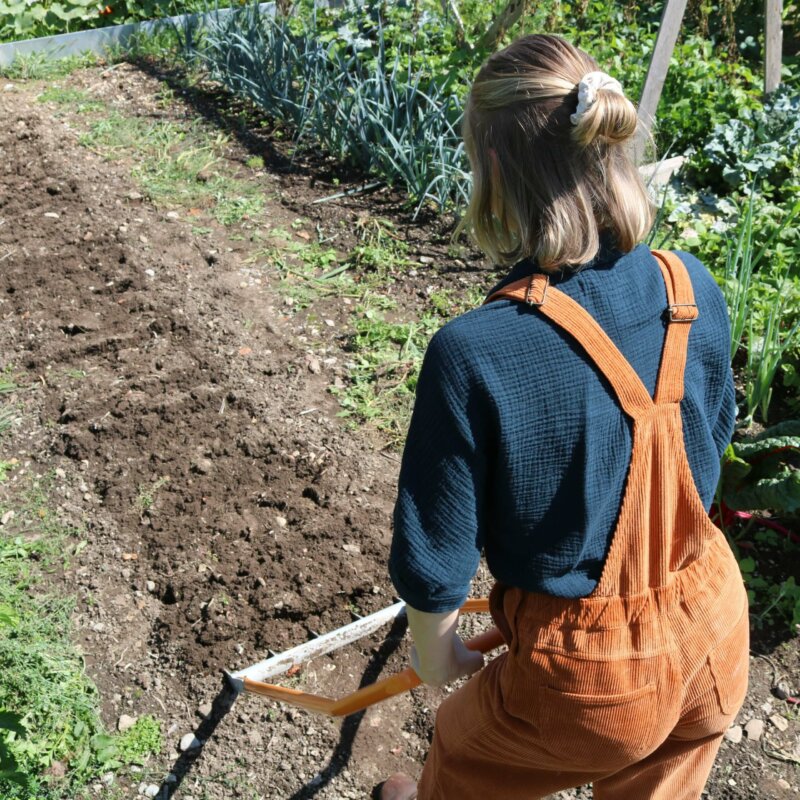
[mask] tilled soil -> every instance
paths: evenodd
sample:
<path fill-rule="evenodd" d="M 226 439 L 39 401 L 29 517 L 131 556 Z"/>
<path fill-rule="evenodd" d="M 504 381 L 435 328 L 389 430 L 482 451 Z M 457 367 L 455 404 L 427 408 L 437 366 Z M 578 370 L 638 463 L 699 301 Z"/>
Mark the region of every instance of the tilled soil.
<path fill-rule="evenodd" d="M 422 688 L 341 723 L 249 697 L 240 698 L 227 715 L 224 696 L 204 722 L 196 711 L 219 693 L 221 670 L 242 667 L 395 601 L 386 568 L 398 457 L 373 430 L 345 427 L 328 387 L 345 379 L 347 309 L 331 299 L 310 313 L 292 314 L 268 273 L 254 274 L 246 239 L 206 219 L 157 209 L 130 179 L 130 163 L 111 163 L 76 142 L 81 118 L 35 100 L 43 84 L 8 84 L 0 96 L 0 316 L 3 328 L 0 357 L 32 391 L 24 393 L 27 439 L 16 436 L 21 466 L 4 491 L 34 475 L 47 475 L 62 518 L 81 527 L 88 542 L 60 580 L 61 589 L 78 594 L 77 629 L 90 673 L 100 688 L 105 719 L 113 727 L 120 714 L 154 713 L 162 722 L 168 748 L 147 772 L 119 777 L 115 788 L 98 784 L 97 795 L 137 796 L 141 784 L 164 784 L 161 797 L 364 798 L 390 771 L 420 772 L 441 692 Z M 707 792 L 711 798 L 783 798 L 799 792 L 800 726 L 794 716 L 785 732 L 768 725 L 760 741 L 725 742 Z M 339 204 L 308 205 L 333 190 L 275 152 L 262 178 L 271 198 L 258 225 L 307 232 L 291 225 L 300 210 L 311 226 L 346 227 L 380 200 L 367 197 Z M 407 644 L 398 625 L 391 632 L 310 663 L 293 681 L 310 690 L 336 696 L 405 666 Z M 124 65 L 110 75 L 98 69 L 75 73 L 67 81 L 144 118 L 156 112 L 157 79 Z M 753 684 L 741 722 L 786 710 L 785 704 L 769 695 L 778 673 L 799 674 L 796 641 L 752 661 Z M 448 268 L 398 280 L 393 292 L 413 307 L 428 284 L 464 286 L 482 279 L 477 262 L 455 275 Z M 179 755 L 176 742 L 197 727 L 203 750 Z M 177 120 L 195 118 L 197 110 L 176 100 L 167 112 Z M 241 143 L 230 146 L 230 170 L 237 171 L 249 155 Z M 214 231 L 200 242 L 191 231 L 200 220 Z M 409 240 L 425 241 L 425 228 L 407 228 Z M 483 572 L 475 593 L 484 594 L 488 585 Z M 591 797 L 587 789 L 563 796 Z"/>

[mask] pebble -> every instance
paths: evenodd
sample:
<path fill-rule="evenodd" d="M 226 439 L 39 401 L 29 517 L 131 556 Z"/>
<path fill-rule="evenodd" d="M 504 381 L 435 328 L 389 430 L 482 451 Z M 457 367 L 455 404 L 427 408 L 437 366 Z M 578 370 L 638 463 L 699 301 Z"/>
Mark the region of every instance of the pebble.
<path fill-rule="evenodd" d="M 155 798 L 159 794 L 160 788 L 157 784 L 151 784 L 147 785 L 143 793 L 145 797 L 151 798 Z"/>
<path fill-rule="evenodd" d="M 783 778 L 778 778 L 777 782 L 780 787 L 785 790 L 790 790 L 791 788 L 791 784 Z"/>
<path fill-rule="evenodd" d="M 118 718 L 117 728 L 119 732 L 124 732 L 128 730 L 134 726 L 137 720 L 136 717 L 124 714 Z"/>
<path fill-rule="evenodd" d="M 261 735 L 259 731 L 254 729 L 249 732 L 248 737 L 249 743 L 254 747 L 259 747 L 263 744 L 263 740 Z"/>
<path fill-rule="evenodd" d="M 426 265 L 429 264 L 433 264 L 435 260 L 433 257 L 422 255 L 424 256 L 419 256 L 419 262 Z"/>
<path fill-rule="evenodd" d="M 50 219 L 54 219 L 56 220 L 60 219 L 60 215 L 56 212 L 47 212 L 42 215 L 46 218 Z"/>
<path fill-rule="evenodd" d="M 6 525 L 12 520 L 15 515 L 15 510 L 9 510 L 4 513 L 0 519 L 0 525 Z"/>
<path fill-rule="evenodd" d="M 167 219 L 171 220 L 175 220 L 180 218 L 180 216 L 178 212 L 174 211 L 170 211 L 165 214 Z"/>
<path fill-rule="evenodd" d="M 357 544 L 343 544 L 342 549 L 346 552 L 352 554 L 360 554 L 361 552 L 360 546 Z"/>
<path fill-rule="evenodd" d="M 112 786 L 115 780 L 115 776 L 113 772 L 109 772 L 104 774 L 101 778 L 101 782 L 108 786 Z"/>
<path fill-rule="evenodd" d="M 146 588 L 149 593 L 154 593 L 156 590 L 156 585 L 154 581 L 150 580 L 149 580 L 147 581 L 146 582 Z"/>
<path fill-rule="evenodd" d="M 143 195 L 139 193 L 134 191 L 135 192 L 131 192 L 127 195 L 127 199 L 134 201 L 139 201 L 143 199 Z"/>
<path fill-rule="evenodd" d="M 200 457 L 193 460 L 191 464 L 191 470 L 199 474 L 205 475 L 211 472 L 213 468 L 213 462 L 209 459 L 204 457 Z"/>
<path fill-rule="evenodd" d="M 780 681 L 777 686 L 773 687 L 772 692 L 775 697 L 781 700 L 786 700 L 793 695 L 792 694 L 791 687 L 784 681 Z"/>
<path fill-rule="evenodd" d="M 61 468 L 56 468 L 55 472 L 55 476 L 60 479 L 62 480 L 66 478 L 66 471 Z"/>
<path fill-rule="evenodd" d="M 155 275 L 155 271 L 152 269 L 146 269 L 144 273 L 150 277 L 154 277 Z"/>
<path fill-rule="evenodd" d="M 757 741 L 760 739 L 764 731 L 764 721 L 757 719 L 752 719 L 745 725 L 744 730 L 749 740 Z"/>
<path fill-rule="evenodd" d="M 321 371 L 321 366 L 319 360 L 313 357 L 308 359 L 307 366 L 308 364 L 308 370 L 313 374 L 319 374 Z"/>
<path fill-rule="evenodd" d="M 205 719 L 209 717 L 212 711 L 212 703 L 202 703 L 199 707 L 197 712 L 199 716 Z"/>
<path fill-rule="evenodd" d="M 192 733 L 187 733 L 180 739 L 179 747 L 181 752 L 185 752 L 198 749 L 198 748 L 202 747 L 202 742 Z"/>
<path fill-rule="evenodd" d="M 280 527 L 284 527 L 288 524 L 288 520 L 285 517 L 281 516 L 277 516 L 275 520 L 277 525 Z"/>
<path fill-rule="evenodd" d="M 785 731 L 788 729 L 789 723 L 784 717 L 777 714 L 775 714 L 769 717 L 770 721 L 777 729 L 781 731 Z"/>
<path fill-rule="evenodd" d="M 8 83 L 4 85 L 4 91 L 8 92 L 12 91 L 16 88 L 14 84 L 10 83 Z"/>
<path fill-rule="evenodd" d="M 743 728 L 739 725 L 734 725 L 729 727 L 725 733 L 724 738 L 734 744 L 738 744 L 742 741 L 743 733 Z"/>

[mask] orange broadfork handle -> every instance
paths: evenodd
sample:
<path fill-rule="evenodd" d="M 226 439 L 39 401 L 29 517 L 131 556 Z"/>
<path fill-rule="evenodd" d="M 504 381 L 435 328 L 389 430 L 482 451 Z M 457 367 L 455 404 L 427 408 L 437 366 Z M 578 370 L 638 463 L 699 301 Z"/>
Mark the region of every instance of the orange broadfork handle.
<path fill-rule="evenodd" d="M 333 716 L 345 716 L 355 713 L 384 700 L 410 690 L 420 685 L 422 681 L 413 669 L 409 667 L 397 674 L 362 688 L 338 700 L 297 690 L 243 678 L 244 690 L 248 692 L 258 694 L 315 712 Z M 465 642 L 467 648 L 485 653 L 490 652 L 505 643 L 500 631 L 495 627 Z M 488 599 L 467 600 L 461 609 L 462 613 L 488 611 Z"/>

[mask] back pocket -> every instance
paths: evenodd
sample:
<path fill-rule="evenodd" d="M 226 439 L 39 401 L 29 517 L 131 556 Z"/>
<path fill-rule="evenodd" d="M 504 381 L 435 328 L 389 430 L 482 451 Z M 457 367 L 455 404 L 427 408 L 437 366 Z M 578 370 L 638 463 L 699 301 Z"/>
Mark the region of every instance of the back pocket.
<path fill-rule="evenodd" d="M 544 746 L 552 753 L 560 757 L 572 769 L 601 770 L 606 771 L 617 769 L 639 760 L 654 748 L 653 735 L 658 713 L 656 705 L 656 683 L 651 683 L 628 693 L 597 696 L 565 692 L 545 685 L 541 691 L 541 706 L 538 710 L 541 723 L 540 733 Z"/>
<path fill-rule="evenodd" d="M 747 692 L 749 664 L 749 617 L 746 606 L 743 614 L 732 630 L 708 655 L 708 663 L 714 679 L 715 687 L 721 710 L 724 714 L 735 717 L 743 703 Z"/>

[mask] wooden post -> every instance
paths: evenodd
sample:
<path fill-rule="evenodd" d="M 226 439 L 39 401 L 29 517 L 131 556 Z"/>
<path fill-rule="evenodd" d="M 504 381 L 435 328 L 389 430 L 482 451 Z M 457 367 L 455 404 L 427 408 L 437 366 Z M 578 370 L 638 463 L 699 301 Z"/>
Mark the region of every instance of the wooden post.
<path fill-rule="evenodd" d="M 768 95 L 774 91 L 780 83 L 781 77 L 782 44 L 782 22 L 783 0 L 765 0 L 765 14 L 766 18 L 765 33 L 765 94 Z"/>
<path fill-rule="evenodd" d="M 658 34 L 639 103 L 638 114 L 641 125 L 646 131 L 650 130 L 655 119 L 656 112 L 671 58 L 678 36 L 688 0 L 666 0 L 666 4 L 663 12 Z"/>
<path fill-rule="evenodd" d="M 517 22 L 522 15 L 526 5 L 525 0 L 509 0 L 504 9 L 495 16 L 490 26 L 480 38 L 478 47 L 493 49 L 495 48 L 499 40 L 509 28 Z M 474 35 L 479 37 L 479 32 L 476 27 Z"/>

